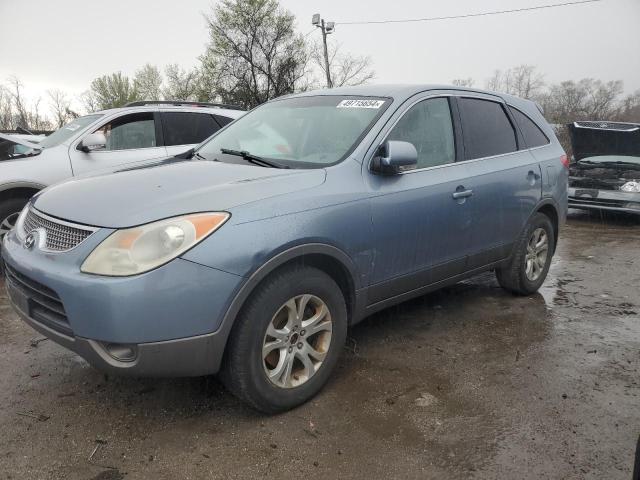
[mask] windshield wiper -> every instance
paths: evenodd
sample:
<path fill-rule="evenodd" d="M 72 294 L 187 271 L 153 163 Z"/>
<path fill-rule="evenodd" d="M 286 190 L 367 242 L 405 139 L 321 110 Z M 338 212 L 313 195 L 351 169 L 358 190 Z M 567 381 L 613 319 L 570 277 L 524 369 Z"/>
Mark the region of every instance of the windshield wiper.
<path fill-rule="evenodd" d="M 247 151 L 233 150 L 231 149 L 221 148 L 221 152 L 224 154 L 232 155 L 241 157 L 245 160 L 251 163 L 265 167 L 287 169 L 291 167 L 271 160 L 267 160 L 261 157 L 254 155 Z"/>

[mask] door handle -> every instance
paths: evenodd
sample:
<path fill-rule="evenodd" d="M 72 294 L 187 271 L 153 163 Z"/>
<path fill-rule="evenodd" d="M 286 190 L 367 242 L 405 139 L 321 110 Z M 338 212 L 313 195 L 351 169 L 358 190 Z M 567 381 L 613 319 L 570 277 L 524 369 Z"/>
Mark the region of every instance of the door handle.
<path fill-rule="evenodd" d="M 473 190 L 469 189 L 470 190 L 457 191 L 452 194 L 453 199 L 459 199 L 469 197 L 473 195 Z"/>

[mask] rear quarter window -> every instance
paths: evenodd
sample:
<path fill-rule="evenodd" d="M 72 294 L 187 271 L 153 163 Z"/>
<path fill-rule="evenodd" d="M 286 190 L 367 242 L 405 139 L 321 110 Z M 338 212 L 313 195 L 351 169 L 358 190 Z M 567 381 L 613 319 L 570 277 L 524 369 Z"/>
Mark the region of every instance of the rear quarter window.
<path fill-rule="evenodd" d="M 514 119 L 522 134 L 524 142 L 527 148 L 533 148 L 549 144 L 550 143 L 548 137 L 543 132 L 538 125 L 525 114 L 516 108 L 509 106 L 510 111 Z"/>
<path fill-rule="evenodd" d="M 466 155 L 467 160 L 498 155 L 517 151 L 517 145 L 515 131 L 501 103 L 488 100 L 462 97 L 459 101 Z"/>

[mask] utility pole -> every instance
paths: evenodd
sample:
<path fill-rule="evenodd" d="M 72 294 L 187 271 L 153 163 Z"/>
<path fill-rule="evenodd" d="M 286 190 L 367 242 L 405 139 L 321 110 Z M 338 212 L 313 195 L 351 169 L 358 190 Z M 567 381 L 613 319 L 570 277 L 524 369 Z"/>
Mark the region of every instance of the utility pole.
<path fill-rule="evenodd" d="M 331 75 L 329 61 L 327 42 L 327 35 L 333 33 L 335 30 L 335 22 L 325 22 L 325 20 L 321 18 L 320 14 L 314 14 L 312 18 L 312 24 L 321 29 L 323 39 L 324 55 L 327 88 L 332 88 L 333 84 L 331 79 Z"/>

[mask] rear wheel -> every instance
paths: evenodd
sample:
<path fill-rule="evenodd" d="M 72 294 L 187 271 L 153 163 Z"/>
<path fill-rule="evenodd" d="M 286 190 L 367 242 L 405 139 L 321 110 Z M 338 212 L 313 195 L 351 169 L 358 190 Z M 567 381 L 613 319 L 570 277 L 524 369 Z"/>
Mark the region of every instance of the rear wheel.
<path fill-rule="evenodd" d="M 20 197 L 6 199 L 0 203 L 0 240 L 14 227 L 21 211 L 28 201 L 28 198 Z"/>
<path fill-rule="evenodd" d="M 291 267 L 276 273 L 270 277 L 253 293 L 237 319 L 228 343 L 221 375 L 223 381 L 229 390 L 255 408 L 266 413 L 274 413 L 290 409 L 312 398 L 327 381 L 337 361 L 346 339 L 347 315 L 344 297 L 339 287 L 332 278 L 320 270 L 309 267 Z"/>
<path fill-rule="evenodd" d="M 518 295 L 528 295 L 537 291 L 545 280 L 548 272 L 555 247 L 555 240 L 553 227 L 549 218 L 541 213 L 536 213 L 532 218 L 518 240 L 513 256 L 507 265 L 496 270 L 496 276 L 500 285 L 507 290 Z"/>

